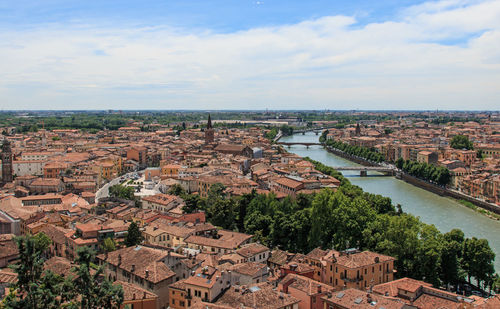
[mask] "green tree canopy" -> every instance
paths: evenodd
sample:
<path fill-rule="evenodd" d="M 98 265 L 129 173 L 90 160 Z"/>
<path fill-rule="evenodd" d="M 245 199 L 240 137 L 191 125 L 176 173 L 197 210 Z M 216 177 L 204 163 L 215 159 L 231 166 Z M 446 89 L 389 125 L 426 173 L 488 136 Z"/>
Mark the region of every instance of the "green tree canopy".
<path fill-rule="evenodd" d="M 466 135 L 457 135 L 453 137 L 450 142 L 450 146 L 455 149 L 463 149 L 472 150 L 473 148 L 473 144 Z"/>
<path fill-rule="evenodd" d="M 135 221 L 132 221 L 128 229 L 128 232 L 125 241 L 125 245 L 128 247 L 137 245 L 141 243 L 143 239 L 142 233 L 139 229 L 139 227 Z"/>
<path fill-rule="evenodd" d="M 125 186 L 119 184 L 115 185 L 114 185 L 109 188 L 109 194 L 111 197 L 115 197 L 120 198 L 131 200 L 135 200 L 134 192 L 135 190 L 133 187 Z"/>

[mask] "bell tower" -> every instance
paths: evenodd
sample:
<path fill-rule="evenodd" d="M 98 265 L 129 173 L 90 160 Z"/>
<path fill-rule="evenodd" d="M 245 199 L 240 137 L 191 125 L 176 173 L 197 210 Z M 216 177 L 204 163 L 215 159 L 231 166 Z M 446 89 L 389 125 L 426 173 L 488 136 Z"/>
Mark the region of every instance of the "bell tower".
<path fill-rule="evenodd" d="M 2 146 L 2 152 L 1 156 L 2 164 L 2 183 L 6 183 L 11 182 L 13 181 L 13 177 L 12 172 L 13 174 L 12 165 L 12 153 L 11 146 L 10 142 L 6 139 L 4 139 Z"/>
<path fill-rule="evenodd" d="M 205 144 L 209 144 L 214 142 L 214 130 L 212 127 L 211 117 L 210 114 L 208 116 L 207 127 L 205 131 Z"/>

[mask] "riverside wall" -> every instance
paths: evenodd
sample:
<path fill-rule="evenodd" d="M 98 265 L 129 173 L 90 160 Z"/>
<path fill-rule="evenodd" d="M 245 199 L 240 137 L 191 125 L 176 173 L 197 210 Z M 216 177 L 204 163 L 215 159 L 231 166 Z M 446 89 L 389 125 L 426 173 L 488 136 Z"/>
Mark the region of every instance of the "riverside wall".
<path fill-rule="evenodd" d="M 500 207 L 490 203 L 483 201 L 477 199 L 468 195 L 455 191 L 450 190 L 428 182 L 424 180 L 415 177 L 402 172 L 399 178 L 404 181 L 411 184 L 442 196 L 448 196 L 457 199 L 465 200 L 479 207 L 495 213 L 500 215 Z"/>

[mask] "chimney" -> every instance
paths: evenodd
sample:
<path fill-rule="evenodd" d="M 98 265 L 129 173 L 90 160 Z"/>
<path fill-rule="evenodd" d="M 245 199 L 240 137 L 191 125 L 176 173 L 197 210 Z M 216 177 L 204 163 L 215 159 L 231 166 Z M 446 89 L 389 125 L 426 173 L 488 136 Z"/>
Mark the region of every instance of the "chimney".
<path fill-rule="evenodd" d="M 132 297 L 133 300 L 137 299 L 136 298 L 136 294 L 134 293 Z"/>
<path fill-rule="evenodd" d="M 120 266 L 122 262 L 122 257 L 120 253 L 118 256 L 118 266 Z"/>
<path fill-rule="evenodd" d="M 367 298 L 367 302 L 370 303 L 372 302 L 372 298 L 370 293 L 369 292 L 366 296 Z"/>
<path fill-rule="evenodd" d="M 143 297 L 143 299 L 146 299 L 147 298 L 147 294 L 148 293 L 144 292 Z"/>
<path fill-rule="evenodd" d="M 148 278 L 149 274 L 149 270 L 146 269 L 145 272 L 145 278 Z"/>
<path fill-rule="evenodd" d="M 135 264 L 132 264 L 131 267 L 131 271 L 132 273 L 135 272 Z"/>
<path fill-rule="evenodd" d="M 322 289 L 321 285 L 317 285 L 317 292 L 321 294 L 322 293 Z"/>

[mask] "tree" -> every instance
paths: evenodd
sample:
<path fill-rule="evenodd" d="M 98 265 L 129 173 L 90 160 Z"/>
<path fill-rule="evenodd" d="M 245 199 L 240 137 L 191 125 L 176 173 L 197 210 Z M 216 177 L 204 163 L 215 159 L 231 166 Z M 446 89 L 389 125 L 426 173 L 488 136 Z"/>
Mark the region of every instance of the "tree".
<path fill-rule="evenodd" d="M 114 185 L 109 188 L 109 193 L 111 197 L 115 197 L 120 198 L 131 200 L 135 200 L 134 191 L 135 191 L 133 187 L 125 186 L 123 186 L 119 184 L 115 185 Z"/>
<path fill-rule="evenodd" d="M 102 308 L 119 309 L 123 301 L 124 297 L 122 287 L 118 285 L 113 285 L 103 274 L 104 271 L 102 266 L 94 266 L 93 261 L 96 253 L 88 247 L 80 247 L 77 252 L 78 256 L 76 260 L 79 265 L 74 270 L 78 276 L 74 279 L 75 290 L 80 297 L 80 307 L 83 309 L 95 309 Z M 91 272 L 90 268 L 96 268 L 95 272 Z"/>
<path fill-rule="evenodd" d="M 442 282 L 446 284 L 455 284 L 462 280 L 462 271 L 460 265 L 460 261 L 462 254 L 465 239 L 464 234 L 460 229 L 454 229 L 449 232 L 443 235 L 444 240 L 442 245 L 441 256 L 441 270 L 440 270 Z"/>
<path fill-rule="evenodd" d="M 115 241 L 111 238 L 107 237 L 104 241 L 102 246 L 103 250 L 107 252 L 111 252 L 116 250 L 116 245 Z"/>
<path fill-rule="evenodd" d="M 328 134 L 328 130 L 324 130 L 321 135 L 319 139 L 320 144 L 321 143 L 324 143 L 326 140 Z"/>
<path fill-rule="evenodd" d="M 219 226 L 225 229 L 233 229 L 235 226 L 235 211 L 236 207 L 235 203 L 233 199 L 225 199 L 219 198 L 215 200 L 207 210 L 207 215 L 211 223 L 217 226 Z"/>
<path fill-rule="evenodd" d="M 476 156 L 478 159 L 484 159 L 485 156 L 483 151 L 484 150 L 480 149 L 478 151 L 477 149 Z"/>
<path fill-rule="evenodd" d="M 193 194 L 185 196 L 184 197 L 185 206 L 182 209 L 184 213 L 192 213 L 196 212 L 199 208 L 200 199 L 199 195 L 191 195 Z"/>
<path fill-rule="evenodd" d="M 185 190 L 179 184 L 175 184 L 171 186 L 168 191 L 168 194 L 170 194 L 178 196 L 182 196 L 186 194 Z"/>
<path fill-rule="evenodd" d="M 486 280 L 494 274 L 494 267 L 493 263 L 495 256 L 486 239 L 478 239 L 474 237 L 465 240 L 463 254 L 463 267 L 467 274 L 469 283 L 471 277 L 476 278 L 479 287 L 481 286 L 481 282 Z"/>
<path fill-rule="evenodd" d="M 497 274 L 496 273 L 493 277 L 493 281 L 492 286 L 493 291 L 498 294 L 499 292 L 500 294 L 500 276 Z"/>
<path fill-rule="evenodd" d="M 128 229 L 128 232 L 125 241 L 125 245 L 128 247 L 137 245 L 141 243 L 143 239 L 142 233 L 141 232 L 136 222 L 132 221 Z"/>
<path fill-rule="evenodd" d="M 214 201 L 225 196 L 225 192 L 226 188 L 223 184 L 219 183 L 216 183 L 211 186 L 208 192 L 208 200 L 210 201 Z"/>
<path fill-rule="evenodd" d="M 467 136 L 463 135 L 457 135 L 453 137 L 450 142 L 450 146 L 455 149 L 463 149 L 472 150 L 473 148 L 473 143 L 469 140 Z"/>
<path fill-rule="evenodd" d="M 46 309 L 53 309 L 60 308 L 62 304 L 68 301 L 71 289 L 71 281 L 64 279 L 50 271 L 43 271 L 44 262 L 43 255 L 50 244 L 50 240 L 44 233 L 40 233 L 35 236 L 28 235 L 15 238 L 19 251 L 19 262 L 12 267 L 18 276 L 18 281 L 12 287 L 11 292 L 6 298 L 4 304 L 6 308 L 23 308 Z"/>

